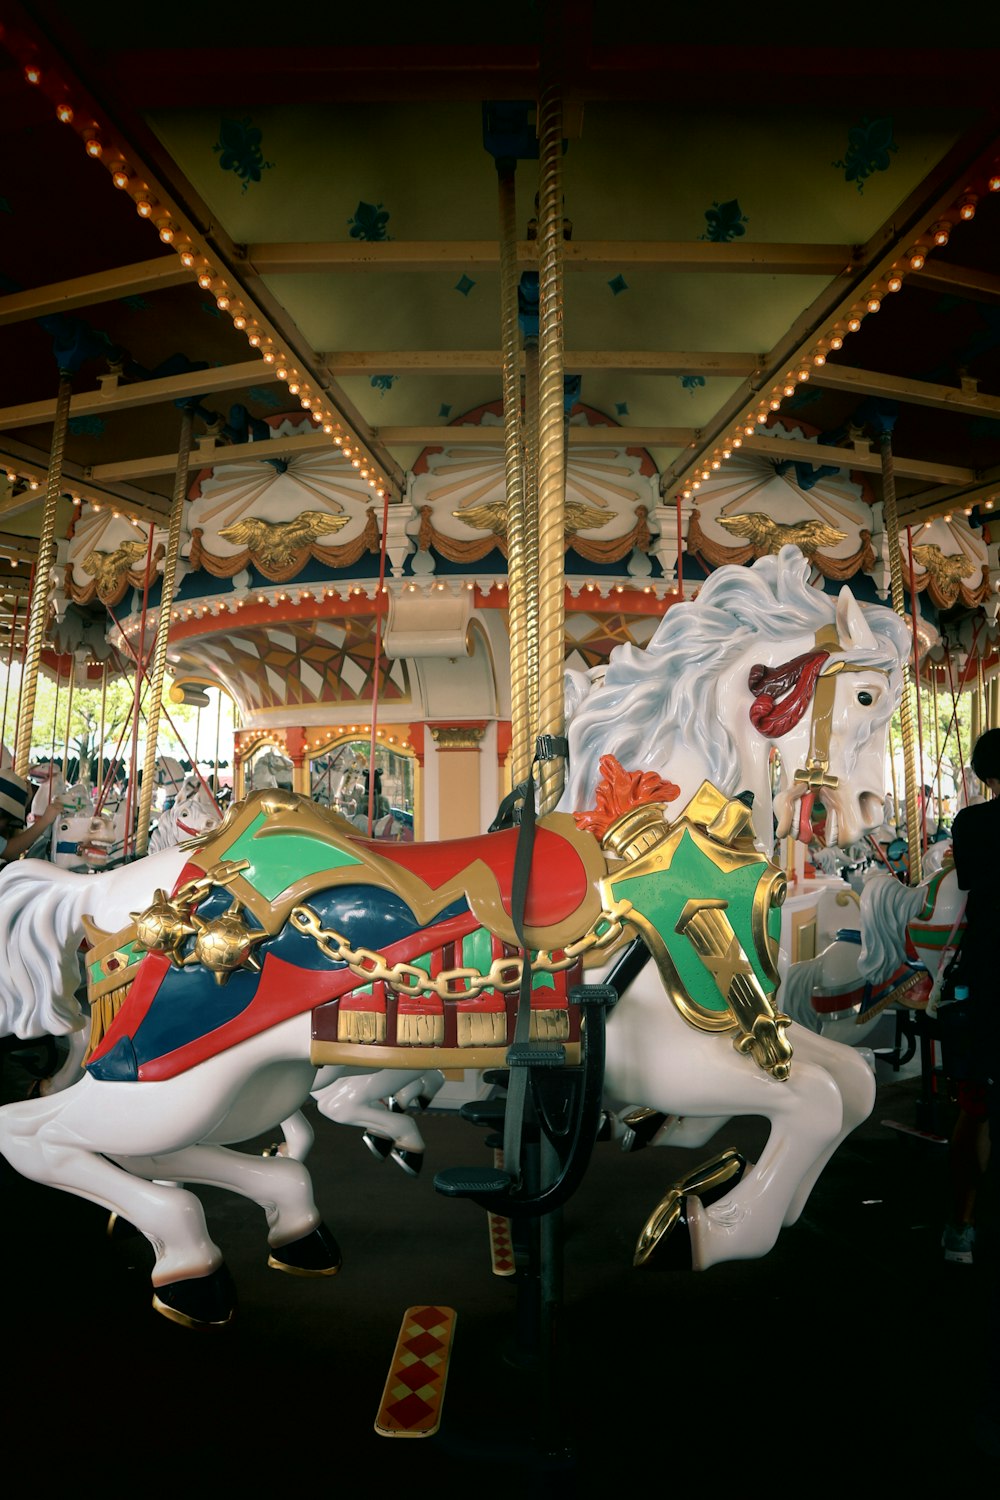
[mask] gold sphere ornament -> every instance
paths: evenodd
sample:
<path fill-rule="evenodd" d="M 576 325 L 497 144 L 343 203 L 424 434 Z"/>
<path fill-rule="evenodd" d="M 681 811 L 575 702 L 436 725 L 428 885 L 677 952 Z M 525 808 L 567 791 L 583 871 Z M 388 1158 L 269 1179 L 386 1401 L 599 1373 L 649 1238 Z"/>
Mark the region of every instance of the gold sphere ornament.
<path fill-rule="evenodd" d="M 197 931 L 193 951 L 184 960 L 185 964 L 200 962 L 214 975 L 217 983 L 224 984 L 236 969 L 246 967 L 259 972 L 261 967 L 253 952 L 254 947 L 269 936 L 265 931 L 250 929 L 241 918 L 242 904 L 237 901 L 225 913 L 206 922 L 195 916 L 193 920 Z"/>
<path fill-rule="evenodd" d="M 156 889 L 152 904 L 143 911 L 130 913 L 131 918 L 136 924 L 136 940 L 147 950 L 176 955 L 183 942 L 196 931 L 190 920 L 189 909 L 173 904 L 163 889 Z"/>

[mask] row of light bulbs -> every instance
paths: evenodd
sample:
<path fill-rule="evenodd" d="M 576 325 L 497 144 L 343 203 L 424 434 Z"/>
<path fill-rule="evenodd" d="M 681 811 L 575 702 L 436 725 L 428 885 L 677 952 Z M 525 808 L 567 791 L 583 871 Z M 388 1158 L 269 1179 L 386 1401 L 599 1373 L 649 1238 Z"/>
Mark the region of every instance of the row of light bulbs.
<path fill-rule="evenodd" d="M 30 59 L 22 68 L 26 82 L 56 98 L 55 111 L 58 120 L 74 128 L 81 138 L 88 156 L 105 164 L 116 187 L 132 196 L 138 215 L 154 225 L 161 241 L 176 251 L 183 266 L 196 274 L 199 286 L 213 293 L 218 308 L 231 316 L 235 328 L 245 334 L 251 347 L 258 351 L 266 364 L 275 366 L 276 378 L 287 382 L 289 391 L 317 427 L 321 427 L 379 498 L 385 499 L 387 482 L 352 434 L 346 434 L 336 415 L 327 409 L 322 394 L 302 375 L 279 342 L 250 312 L 226 281 L 224 276 L 166 207 L 157 201 L 149 185 L 137 176 L 119 146 L 104 143 L 110 132 L 88 116 L 79 116 L 59 79 L 45 79 L 38 63 Z"/>
<path fill-rule="evenodd" d="M 714 450 L 712 457 L 693 479 L 677 492 L 675 499 L 690 500 L 703 482 L 709 480 L 744 442 L 782 406 L 784 400 L 794 395 L 798 386 L 810 379 L 812 369 L 825 365 L 828 353 L 842 349 L 846 337 L 860 329 L 864 318 L 879 311 L 886 296 L 899 292 L 907 273 L 921 271 L 929 252 L 947 245 L 955 224 L 974 219 L 981 194 L 967 187 L 946 215 L 934 223 L 890 268 L 888 274 L 875 281 L 861 298 L 817 340 L 816 344 L 765 393 L 761 393 L 756 413 L 748 414 L 723 443 Z M 1000 192 L 1000 162 L 984 182 L 987 193 Z"/>

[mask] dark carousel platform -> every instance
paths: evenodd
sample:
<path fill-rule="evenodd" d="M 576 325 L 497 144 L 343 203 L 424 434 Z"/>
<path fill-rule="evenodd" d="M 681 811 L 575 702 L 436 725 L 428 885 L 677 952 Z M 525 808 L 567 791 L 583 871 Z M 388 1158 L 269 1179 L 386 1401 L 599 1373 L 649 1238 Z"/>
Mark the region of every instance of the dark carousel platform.
<path fill-rule="evenodd" d="M 91 1478 L 107 1495 L 206 1484 L 254 1493 L 348 1486 L 366 1492 L 492 1496 L 570 1496 L 688 1485 L 852 1484 L 966 1482 L 1000 1456 L 995 1429 L 984 1437 L 982 1419 L 997 1372 L 997 1201 L 984 1191 L 975 1265 L 945 1264 L 938 1244 L 947 1209 L 946 1146 L 885 1127 L 886 1119 L 914 1121 L 919 1082 L 887 1076 L 871 1119 L 844 1144 L 825 1171 L 802 1219 L 764 1260 L 721 1265 L 699 1276 L 655 1258 L 641 1271 L 631 1266 L 635 1235 L 668 1184 L 694 1165 L 694 1154 L 665 1148 L 624 1155 L 615 1144 L 599 1144 L 583 1185 L 563 1213 L 563 1290 L 552 1382 L 518 1365 L 518 1301 L 515 1283 L 491 1274 L 487 1216 L 471 1203 L 448 1201 L 433 1190 L 433 1172 L 442 1166 L 489 1165 L 484 1132 L 446 1112 L 423 1116 L 429 1166 L 416 1181 L 371 1156 L 357 1135 L 319 1119 L 311 1163 L 320 1208 L 343 1247 L 344 1267 L 336 1277 L 309 1280 L 268 1270 L 265 1228 L 258 1208 L 213 1189 L 198 1190 L 239 1292 L 238 1314 L 229 1328 L 192 1333 L 162 1319 L 150 1307 L 151 1250 L 141 1237 L 109 1237 L 101 1208 L 22 1179 L 0 1159 L 4 1209 L 2 1471 L 6 1484 L 60 1487 Z M 403 1313 L 414 1304 L 454 1307 L 457 1325 L 441 1429 L 420 1441 L 379 1437 L 373 1427 Z M 760 1120 L 735 1121 L 703 1155 L 732 1143 L 753 1157 L 767 1128 Z M 30 1084 L 31 1052 L 4 1056 L 3 1099 L 20 1097 Z"/>

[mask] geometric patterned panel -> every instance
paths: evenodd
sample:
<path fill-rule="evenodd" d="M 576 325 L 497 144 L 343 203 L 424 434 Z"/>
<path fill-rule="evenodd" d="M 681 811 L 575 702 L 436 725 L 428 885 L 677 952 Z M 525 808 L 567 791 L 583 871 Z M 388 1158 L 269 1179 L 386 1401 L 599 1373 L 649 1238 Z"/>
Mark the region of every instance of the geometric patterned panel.
<path fill-rule="evenodd" d="M 370 705 L 374 697 L 375 614 L 328 620 L 284 622 L 273 627 L 223 628 L 183 641 L 169 652 L 174 671 L 219 677 L 245 714 L 261 710 L 328 704 Z M 383 655 L 378 687 L 379 702 L 410 702 L 410 691 L 405 662 L 387 661 Z"/>
<path fill-rule="evenodd" d="M 596 666 L 606 665 L 611 652 L 618 645 L 627 643 L 642 648 L 646 646 L 660 621 L 661 616 L 618 613 L 609 615 L 591 615 L 585 612 L 567 611 L 565 624 L 566 636 L 566 668 L 584 671 Z"/>

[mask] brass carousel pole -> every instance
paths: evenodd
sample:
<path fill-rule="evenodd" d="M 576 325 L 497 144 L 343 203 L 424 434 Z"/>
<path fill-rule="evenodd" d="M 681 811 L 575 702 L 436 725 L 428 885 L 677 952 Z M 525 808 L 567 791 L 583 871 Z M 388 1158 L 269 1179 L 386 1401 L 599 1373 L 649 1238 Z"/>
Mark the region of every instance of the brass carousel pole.
<path fill-rule="evenodd" d="M 189 455 L 192 441 L 193 419 L 190 411 L 184 410 L 182 414 L 174 488 L 162 577 L 160 610 L 153 650 L 149 708 L 147 717 L 145 750 L 135 847 L 137 857 L 145 856 L 148 847 L 149 827 L 157 754 L 157 742 L 170 622 L 184 505 L 188 488 Z M 137 678 L 142 675 L 137 661 Z"/>
<path fill-rule="evenodd" d="M 32 604 L 28 626 L 15 753 L 14 769 L 21 777 L 26 776 L 31 757 L 31 743 L 40 661 L 48 620 L 48 600 L 51 577 L 56 558 L 55 528 L 70 403 L 71 387 L 68 374 L 61 371 L 55 412 L 52 445 L 47 476 L 46 493 L 32 591 Z"/>
<path fill-rule="evenodd" d="M 564 727 L 565 607 L 564 596 L 565 528 L 565 461 L 563 296 L 562 275 L 563 205 L 561 162 L 563 145 L 563 114 L 560 90 L 550 82 L 542 90 L 539 106 L 540 181 L 538 225 L 539 245 L 539 457 L 538 480 L 539 639 L 539 667 L 538 732 L 561 737 Z M 539 812 L 544 815 L 556 806 L 564 784 L 565 762 L 560 756 L 541 763 Z"/>
<path fill-rule="evenodd" d="M 904 680 L 900 711 L 901 733 L 904 763 L 907 835 L 909 862 L 909 883 L 914 885 L 920 882 L 922 863 L 921 858 L 922 842 L 914 750 L 913 683 L 907 675 Z M 880 430 L 884 521 L 888 544 L 892 607 L 902 620 L 906 615 L 903 587 L 902 563 L 899 542 L 899 526 L 895 490 L 890 429 L 883 426 Z M 916 613 L 916 597 L 911 597 L 911 604 L 915 627 Z"/>
<path fill-rule="evenodd" d="M 520 786 L 530 773 L 534 745 L 532 703 L 534 681 L 528 661 L 528 602 L 525 573 L 526 547 L 524 463 L 519 360 L 520 350 L 517 289 L 515 160 L 497 159 L 499 197 L 503 415 L 504 419 L 508 593 L 508 615 L 510 639 L 512 736 L 511 753 L 512 786 Z"/>

